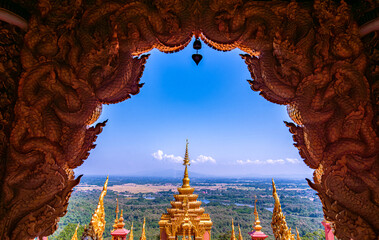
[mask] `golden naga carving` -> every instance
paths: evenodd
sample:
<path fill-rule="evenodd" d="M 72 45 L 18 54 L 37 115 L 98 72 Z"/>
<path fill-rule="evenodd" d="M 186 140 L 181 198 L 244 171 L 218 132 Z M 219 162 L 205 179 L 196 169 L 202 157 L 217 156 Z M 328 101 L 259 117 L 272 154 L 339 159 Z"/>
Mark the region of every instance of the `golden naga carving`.
<path fill-rule="evenodd" d="M 282 211 L 280 201 L 276 191 L 276 187 L 274 181 L 275 180 L 272 180 L 273 194 L 273 198 L 274 196 L 275 203 L 273 211 L 271 226 L 276 240 L 295 240 L 294 236 L 291 232 L 291 231 L 290 227 L 289 229 L 286 222 L 285 217 Z"/>
<path fill-rule="evenodd" d="M 86 227 L 82 236 L 82 239 L 101 240 L 103 239 L 103 233 L 105 229 L 105 225 L 106 223 L 105 219 L 104 200 L 105 195 L 106 197 L 108 181 L 108 177 L 107 177 L 100 195 L 97 207 L 93 214 L 89 225 L 87 229 Z M 118 208 L 118 203 L 117 206 Z"/>
<path fill-rule="evenodd" d="M 211 47 L 224 51 L 239 48 L 248 53 L 243 56 L 253 79 L 249 82 L 252 89 L 271 102 L 286 105 L 294 123 L 286 123 L 305 163 L 315 171 L 313 182 L 308 182 L 318 193 L 323 204 L 325 218 L 334 223 L 336 236 L 341 240 L 352 239 L 369 240 L 378 238 L 379 228 L 378 160 L 379 142 L 373 119 L 375 114 L 371 94 L 376 95 L 377 84 L 369 85 L 365 75 L 368 64 L 359 35 L 358 28 L 351 16 L 349 6 L 343 1 L 339 4 L 330 0 L 315 0 L 313 5 L 293 2 L 270 1 L 264 2 L 227 0 L 223 1 L 210 0 L 154 1 L 148 4 L 144 1 L 59 1 L 55 0 L 31 1 L 17 0 L 32 14 L 25 34 L 4 23 L 0 25 L 2 36 L 1 41 L 10 41 L 5 45 L 6 56 L 0 60 L 3 67 L 0 71 L 7 97 L 8 105 L 1 109 L 3 127 L 0 131 L 2 151 L 1 161 L 0 238 L 7 240 L 27 239 L 53 233 L 59 218 L 65 214 L 72 189 L 81 179 L 74 176 L 73 170 L 86 160 L 106 122 L 89 127 L 96 117 L 100 105 L 121 102 L 138 93 L 143 85 L 139 83 L 148 56 L 141 54 L 153 48 L 167 53 L 178 51 L 187 46 L 193 36 L 199 37 Z"/>

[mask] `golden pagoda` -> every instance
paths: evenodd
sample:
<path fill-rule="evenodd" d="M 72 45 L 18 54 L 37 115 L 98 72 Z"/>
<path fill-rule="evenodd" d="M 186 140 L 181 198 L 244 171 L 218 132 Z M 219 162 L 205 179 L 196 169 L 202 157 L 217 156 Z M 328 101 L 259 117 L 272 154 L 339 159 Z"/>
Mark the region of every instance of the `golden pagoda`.
<path fill-rule="evenodd" d="M 273 192 L 273 196 L 275 200 L 275 205 L 273 211 L 272 222 L 271 224 L 275 239 L 280 240 L 295 240 L 294 236 L 291 232 L 291 231 L 290 227 L 289 229 L 286 222 L 285 217 L 282 211 L 280 201 L 276 191 L 276 187 L 273 178 L 272 180 Z"/>
<path fill-rule="evenodd" d="M 182 186 L 178 188 L 179 194 L 174 195 L 175 201 L 171 201 L 171 208 L 167 209 L 167 213 L 162 214 L 160 222 L 159 220 L 160 232 L 160 240 L 176 240 L 178 236 L 183 236 L 183 239 L 204 240 L 211 240 L 211 230 L 212 224 L 209 214 L 204 213 L 204 208 L 199 207 L 202 203 L 201 201 L 197 201 L 198 195 L 193 193 L 195 189 L 190 186 L 190 181 L 188 173 L 188 167 L 190 164 L 188 153 L 188 140 L 187 140 L 184 160 L 183 164 L 185 167 L 183 182 Z"/>
<path fill-rule="evenodd" d="M 89 239 L 96 240 L 102 240 L 103 238 L 103 233 L 105 229 L 105 223 L 106 225 L 105 217 L 104 204 L 103 200 L 106 195 L 107 192 L 108 176 L 104 184 L 103 189 L 100 195 L 97 207 L 95 211 L 92 216 L 90 223 L 88 227 L 89 228 L 85 227 L 82 237 L 83 240 Z"/>

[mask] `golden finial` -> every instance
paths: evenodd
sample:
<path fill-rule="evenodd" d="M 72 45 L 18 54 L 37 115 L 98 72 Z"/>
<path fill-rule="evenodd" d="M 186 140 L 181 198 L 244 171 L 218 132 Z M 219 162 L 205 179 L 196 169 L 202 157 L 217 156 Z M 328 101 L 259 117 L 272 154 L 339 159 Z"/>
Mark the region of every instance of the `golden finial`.
<path fill-rule="evenodd" d="M 256 204 L 258 200 L 255 195 L 255 200 L 254 211 L 255 219 L 254 226 L 255 224 L 254 229 L 255 231 L 259 231 L 262 229 L 262 225 L 261 227 L 259 217 L 257 209 Z"/>
<path fill-rule="evenodd" d="M 106 223 L 105 219 L 104 202 L 103 202 L 105 195 L 106 197 L 108 180 L 108 175 L 104 184 L 103 189 L 100 195 L 97 207 L 94 213 L 93 214 L 88 228 L 89 230 L 84 233 L 84 236 L 90 236 L 93 238 L 103 239 L 102 236 L 105 229 L 105 225 Z M 91 235 L 96 235 L 96 238 L 95 236 Z"/>
<path fill-rule="evenodd" d="M 301 240 L 298 229 L 297 228 L 296 226 L 296 231 L 297 235 L 296 240 Z"/>
<path fill-rule="evenodd" d="M 145 217 L 144 219 L 143 226 L 141 235 L 140 240 L 146 240 L 145 225 Z"/>
<path fill-rule="evenodd" d="M 115 209 L 116 216 L 116 220 L 118 220 L 119 205 L 118 199 L 118 195 L 117 193 L 116 202 L 116 211 Z"/>
<path fill-rule="evenodd" d="M 118 220 L 117 227 L 118 229 L 122 229 L 125 225 L 126 224 L 122 221 L 124 221 L 123 214 L 123 209 L 122 209 L 120 214 L 120 218 Z"/>
<path fill-rule="evenodd" d="M 275 200 L 275 205 L 273 211 L 272 222 L 271 224 L 275 238 L 276 239 L 282 239 L 295 240 L 294 236 L 295 235 L 291 234 L 291 231 L 288 227 L 284 216 L 282 211 L 280 201 L 276 191 L 276 187 L 273 178 L 272 180 L 273 192 L 273 196 Z"/>
<path fill-rule="evenodd" d="M 133 240 L 134 237 L 133 232 L 133 221 L 131 227 L 131 228 L 129 236 L 129 239 L 127 240 Z"/>
<path fill-rule="evenodd" d="M 119 221 L 118 217 L 119 207 L 118 199 L 118 195 L 117 193 L 116 200 L 116 209 L 115 211 L 116 215 L 113 226 L 113 227 L 115 231 L 118 227 L 117 225 L 118 223 L 118 219 Z"/>
<path fill-rule="evenodd" d="M 71 240 L 78 240 L 77 233 L 78 227 L 79 229 L 79 222 L 75 230 L 74 235 L 73 235 Z"/>
<path fill-rule="evenodd" d="M 243 240 L 242 232 L 241 231 L 239 223 L 238 225 L 239 232 L 239 236 L 238 240 Z"/>
<path fill-rule="evenodd" d="M 234 226 L 233 218 L 232 220 L 232 229 L 231 236 L 230 240 L 236 240 Z"/>
<path fill-rule="evenodd" d="M 185 170 L 184 175 L 182 188 L 190 188 L 189 181 L 190 183 L 190 179 L 189 178 L 187 166 L 191 165 L 190 164 L 190 161 L 188 155 L 188 138 L 186 142 L 186 147 L 185 156 L 183 161 L 183 165 L 185 165 Z"/>
<path fill-rule="evenodd" d="M 188 152 L 188 145 L 189 143 L 187 138 L 186 140 L 186 147 L 184 161 L 183 165 L 190 165 L 190 162 Z"/>

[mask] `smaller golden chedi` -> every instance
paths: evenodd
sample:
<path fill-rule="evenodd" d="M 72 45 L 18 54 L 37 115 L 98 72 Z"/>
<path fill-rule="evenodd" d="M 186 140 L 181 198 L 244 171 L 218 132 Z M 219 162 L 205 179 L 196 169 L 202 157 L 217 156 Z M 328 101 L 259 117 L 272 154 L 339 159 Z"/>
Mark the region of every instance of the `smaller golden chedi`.
<path fill-rule="evenodd" d="M 116 200 L 117 203 L 116 208 L 116 216 L 113 227 L 114 228 L 111 232 L 112 238 L 112 240 L 126 240 L 127 235 L 130 231 L 124 228 L 125 225 L 123 215 L 123 210 L 121 210 L 120 217 L 118 218 L 119 207 L 118 204 L 118 197 Z"/>

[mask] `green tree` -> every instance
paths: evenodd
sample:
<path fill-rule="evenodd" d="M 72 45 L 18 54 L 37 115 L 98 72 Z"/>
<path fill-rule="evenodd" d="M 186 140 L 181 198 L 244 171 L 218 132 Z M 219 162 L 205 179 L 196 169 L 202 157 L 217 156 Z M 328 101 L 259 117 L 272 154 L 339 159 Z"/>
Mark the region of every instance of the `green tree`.
<path fill-rule="evenodd" d="M 324 230 L 320 229 L 316 230 L 316 231 L 305 234 L 302 238 L 302 240 L 325 240 L 325 234 Z"/>
<path fill-rule="evenodd" d="M 49 237 L 49 239 L 54 240 L 70 240 L 72 237 L 74 233 L 77 226 L 77 224 L 73 223 L 68 223 L 59 234 L 55 237 Z M 77 233 L 79 240 L 84 230 L 84 226 L 79 226 Z"/>

